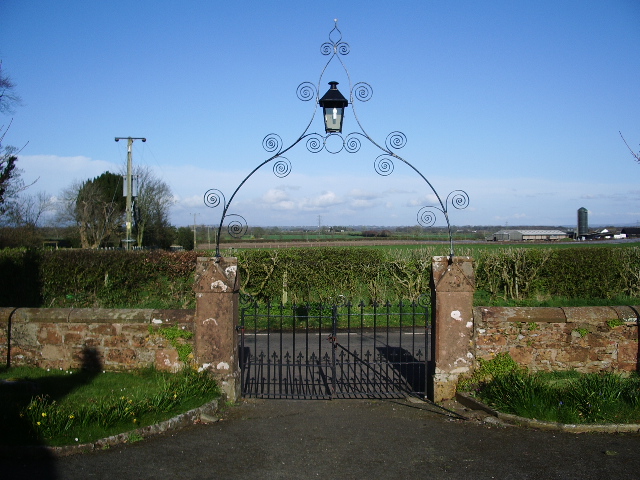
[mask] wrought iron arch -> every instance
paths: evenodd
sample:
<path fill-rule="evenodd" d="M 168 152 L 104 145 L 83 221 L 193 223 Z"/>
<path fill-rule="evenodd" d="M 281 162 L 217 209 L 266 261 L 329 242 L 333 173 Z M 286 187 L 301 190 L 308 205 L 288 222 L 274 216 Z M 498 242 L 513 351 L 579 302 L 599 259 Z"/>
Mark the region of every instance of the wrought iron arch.
<path fill-rule="evenodd" d="M 395 152 L 406 145 L 407 139 L 402 132 L 394 131 L 387 135 L 383 146 L 367 134 L 358 117 L 354 100 L 365 102 L 370 100 L 373 94 L 373 88 L 366 82 L 359 82 L 353 85 L 348 69 L 341 58 L 350 52 L 350 45 L 342 40 L 342 34 L 335 19 L 334 26 L 329 35 L 329 40 L 321 45 L 321 54 L 329 57 L 320 75 L 317 85 L 310 82 L 302 82 L 297 88 L 296 94 L 301 101 L 314 101 L 315 105 L 310 121 L 297 139 L 291 144 L 285 147 L 279 134 L 271 133 L 264 137 L 262 144 L 266 151 L 273 154 L 252 170 L 240 183 L 227 201 L 222 191 L 215 189 L 208 190 L 204 195 L 204 205 L 213 208 L 222 206 L 222 212 L 216 238 L 216 256 L 220 257 L 220 241 L 222 229 L 226 219 L 228 233 L 235 238 L 241 238 L 248 229 L 247 221 L 241 215 L 229 213 L 229 207 L 238 192 L 251 176 L 267 164 L 273 162 L 273 173 L 280 178 L 286 177 L 291 171 L 291 162 L 283 155 L 304 140 L 308 152 L 318 153 L 324 150 L 334 155 L 344 150 L 349 153 L 355 153 L 359 151 L 363 140 L 367 140 L 382 152 L 374 161 L 374 170 L 381 176 L 390 175 L 394 169 L 394 159 L 401 161 L 422 178 L 437 199 L 437 204 L 421 207 L 417 214 L 417 222 L 424 227 L 433 226 L 438 218 L 438 212 L 443 215 L 447 225 L 451 259 L 454 255 L 453 237 L 448 212 L 449 204 L 457 209 L 465 209 L 469 203 L 469 196 L 464 190 L 455 190 L 448 194 L 444 202 L 430 181 L 413 165 Z M 334 132 L 323 134 L 309 131 L 318 110 L 320 95 L 320 89 L 327 67 L 335 60 L 340 63 L 348 79 L 350 96 L 349 102 L 352 108 L 354 117 L 360 130 L 346 135 Z M 326 145 L 329 139 L 339 147 L 330 150 Z"/>

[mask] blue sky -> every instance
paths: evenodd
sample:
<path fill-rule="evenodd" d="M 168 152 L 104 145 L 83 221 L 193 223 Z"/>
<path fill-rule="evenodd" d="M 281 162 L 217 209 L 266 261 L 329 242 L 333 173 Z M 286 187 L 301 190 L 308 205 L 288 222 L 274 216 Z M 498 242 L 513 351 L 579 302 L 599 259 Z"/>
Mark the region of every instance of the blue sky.
<path fill-rule="evenodd" d="M 408 144 L 397 152 L 429 180 L 443 200 L 454 190 L 466 190 L 471 202 L 465 210 L 448 209 L 452 225 L 575 225 L 578 207 L 588 208 L 590 225 L 636 225 L 640 220 L 640 169 L 617 132 L 621 131 L 634 150 L 640 150 L 640 3 L 636 0 L 471 1 L 325 2 L 287 1 L 256 2 L 182 1 L 88 1 L 3 0 L 0 6 L 0 58 L 24 102 L 13 115 L 0 118 L 0 126 L 14 120 L 4 143 L 20 146 L 28 142 L 19 159 L 25 181 L 39 180 L 32 188 L 56 196 L 73 182 L 126 167 L 126 142 L 114 143 L 114 136 L 147 137 L 147 143 L 134 142 L 133 163 L 149 167 L 170 186 L 177 199 L 170 216 L 175 225 L 218 223 L 221 211 L 204 207 L 203 193 L 215 187 L 229 198 L 240 182 L 269 155 L 261 146 L 268 133 L 278 133 L 286 147 L 301 135 L 314 115 L 314 102 L 299 101 L 296 87 L 305 80 L 317 85 L 328 57 L 319 54 L 337 18 L 343 41 L 350 45 L 350 54 L 341 57 L 353 82 L 367 82 L 373 89 L 372 100 L 354 105 L 361 125 L 382 146 L 389 132 L 402 131 Z M 377 176 L 372 162 L 382 152 L 363 143 L 359 153 L 309 153 L 302 143 L 285 154 L 293 169 L 287 177 L 278 179 L 267 165 L 250 178 L 239 191 L 228 212 L 242 215 L 250 225 L 329 225 L 415 225 L 419 207 L 434 204 L 435 197 L 424 181 L 398 160 L 391 176 Z M 320 96 L 334 79 L 348 98 L 348 78 L 334 60 L 322 79 Z M 360 131 L 349 105 L 343 134 Z M 322 132 L 321 117 L 316 114 L 308 132 Z"/>

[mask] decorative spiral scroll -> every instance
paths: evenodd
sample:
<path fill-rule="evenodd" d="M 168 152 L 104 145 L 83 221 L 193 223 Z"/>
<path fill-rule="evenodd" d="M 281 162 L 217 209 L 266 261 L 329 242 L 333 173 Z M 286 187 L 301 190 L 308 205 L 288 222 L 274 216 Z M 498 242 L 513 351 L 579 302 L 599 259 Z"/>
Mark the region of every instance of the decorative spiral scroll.
<path fill-rule="evenodd" d="M 324 56 L 330 55 L 334 53 L 334 44 L 331 42 L 326 42 L 321 45 L 321 46 L 320 50 L 322 55 L 326 55 Z"/>
<path fill-rule="evenodd" d="M 431 304 L 431 296 L 428 294 L 421 294 L 418 298 L 416 304 L 417 302 L 417 305 L 423 308 L 428 308 Z"/>
<path fill-rule="evenodd" d="M 358 82 L 353 86 L 352 91 L 352 97 L 360 101 L 365 102 L 371 99 L 373 94 L 373 89 L 368 83 L 364 82 Z"/>
<path fill-rule="evenodd" d="M 214 208 L 218 207 L 220 204 L 225 205 L 225 199 L 224 195 L 220 190 L 214 189 L 209 189 L 204 195 L 204 202 L 207 207 Z"/>
<path fill-rule="evenodd" d="M 227 218 L 232 217 L 236 217 L 229 221 L 227 228 L 228 234 L 234 238 L 240 238 L 246 234 L 248 227 L 246 220 L 240 215 L 234 214 L 227 215 Z"/>
<path fill-rule="evenodd" d="M 348 153 L 354 153 L 358 152 L 361 147 L 361 142 L 359 138 L 357 133 L 350 133 L 346 138 L 344 144 L 345 148 Z"/>
<path fill-rule="evenodd" d="M 317 97 L 317 90 L 314 84 L 310 82 L 302 82 L 297 88 L 296 93 L 298 98 L 303 101 L 309 101 Z"/>
<path fill-rule="evenodd" d="M 282 140 L 280 136 L 274 133 L 271 133 L 264 137 L 262 144 L 264 149 L 268 152 L 277 152 L 281 150 L 282 146 Z"/>
<path fill-rule="evenodd" d="M 250 307 L 257 306 L 257 301 L 253 296 L 249 294 L 244 292 L 240 292 L 239 297 L 239 302 L 241 306 L 246 307 Z"/>
<path fill-rule="evenodd" d="M 344 42 L 340 42 L 335 45 L 337 53 L 341 55 L 346 55 L 350 53 L 350 47 L 348 43 Z"/>
<path fill-rule="evenodd" d="M 394 164 L 392 158 L 386 155 L 381 155 L 375 159 L 374 164 L 374 168 L 377 173 L 382 176 L 388 176 L 393 172 L 394 168 Z"/>
<path fill-rule="evenodd" d="M 285 157 L 280 157 L 275 162 L 273 166 L 273 172 L 277 177 L 282 178 L 288 176 L 291 171 L 291 164 L 289 160 Z"/>
<path fill-rule="evenodd" d="M 438 207 L 428 206 L 426 207 L 422 207 L 418 212 L 417 216 L 417 220 L 420 225 L 424 227 L 429 227 L 434 225 L 436 221 L 437 217 L 435 210 L 441 211 Z"/>
<path fill-rule="evenodd" d="M 317 153 L 323 150 L 324 146 L 324 138 L 320 135 L 316 133 L 311 133 L 309 137 L 306 142 L 306 147 L 310 153 Z"/>
<path fill-rule="evenodd" d="M 451 205 L 457 209 L 464 209 L 468 207 L 469 203 L 469 196 L 465 191 L 461 190 L 456 190 L 452 192 L 447 196 L 447 204 L 451 202 Z"/>
<path fill-rule="evenodd" d="M 404 147 L 407 142 L 407 138 L 403 133 L 398 131 L 394 131 L 389 134 L 386 139 L 385 143 L 388 149 L 400 149 Z"/>
<path fill-rule="evenodd" d="M 335 43 L 331 42 L 326 42 L 321 45 L 320 51 L 322 55 L 326 56 L 331 55 L 335 53 L 342 55 L 348 55 L 350 52 L 350 45 L 345 42 L 339 42 Z"/>

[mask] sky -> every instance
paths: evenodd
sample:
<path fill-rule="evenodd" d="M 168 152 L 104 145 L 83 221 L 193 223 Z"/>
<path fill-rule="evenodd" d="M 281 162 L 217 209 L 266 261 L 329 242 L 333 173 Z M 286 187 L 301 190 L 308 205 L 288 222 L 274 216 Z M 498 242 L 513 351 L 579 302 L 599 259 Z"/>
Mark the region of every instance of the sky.
<path fill-rule="evenodd" d="M 74 182 L 126 169 L 126 141 L 114 142 L 115 137 L 146 137 L 133 143 L 132 165 L 149 169 L 170 187 L 176 199 L 169 218 L 174 225 L 218 225 L 223 208 L 208 208 L 203 201 L 207 190 L 220 190 L 229 206 L 225 223 L 239 215 L 251 226 L 416 225 L 421 207 L 444 205 L 452 225 L 542 225 L 575 227 L 580 206 L 589 209 L 589 225 L 640 226 L 640 167 L 621 138 L 620 131 L 634 152 L 640 151 L 640 2 L 636 0 L 602 0 L 476 1 L 450 0 L 309 2 L 305 1 L 167 1 L 3 0 L 0 4 L 0 56 L 3 72 L 11 77 L 23 102 L 13 114 L 0 116 L 0 125 L 12 124 L 3 144 L 23 147 L 17 164 L 32 193 L 42 191 L 56 198 Z M 311 82 L 322 97 L 331 81 L 338 81 L 341 92 L 349 99 L 350 86 L 366 81 L 374 93 L 368 101 L 347 106 L 343 132 L 362 139 L 359 152 L 310 153 L 302 139 L 284 154 L 291 167 L 285 178 L 275 175 L 262 139 L 277 133 L 285 150 L 307 133 L 325 133 L 315 100 L 302 102 L 295 93 L 302 82 Z M 389 133 L 403 132 L 407 145 L 397 150 L 391 175 L 379 176 L 373 168 Z M 334 18 L 350 53 L 332 58 L 321 54 L 321 44 L 335 39 Z M 469 196 L 468 208 L 456 209 L 449 194 L 462 189 Z M 446 225 L 444 214 L 434 209 L 436 226 Z M 326 141 L 332 152 L 341 146 L 335 136 Z"/>

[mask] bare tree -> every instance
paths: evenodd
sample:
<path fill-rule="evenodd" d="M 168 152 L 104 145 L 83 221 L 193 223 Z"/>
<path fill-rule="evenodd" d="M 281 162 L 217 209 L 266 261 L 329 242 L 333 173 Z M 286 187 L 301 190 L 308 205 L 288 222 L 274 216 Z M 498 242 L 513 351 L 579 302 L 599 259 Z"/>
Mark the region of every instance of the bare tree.
<path fill-rule="evenodd" d="M 15 83 L 11 80 L 9 76 L 4 74 L 2 68 L 2 63 L 0 60 L 0 113 L 13 113 L 15 106 L 21 105 L 21 99 L 15 92 Z"/>
<path fill-rule="evenodd" d="M 621 132 L 619 132 L 622 139 L 625 144 L 629 150 L 632 155 L 639 164 L 640 162 L 640 151 L 636 152 L 630 147 Z"/>
<path fill-rule="evenodd" d="M 138 167 L 135 171 L 138 181 L 138 195 L 135 200 L 135 206 L 134 210 L 136 242 L 138 246 L 162 243 L 160 239 L 164 236 L 162 230 L 169 228 L 169 224 L 168 217 L 170 208 L 175 202 L 173 195 L 169 186 L 163 181 L 157 178 L 148 167 Z M 148 232 L 152 228 L 153 232 Z"/>
<path fill-rule="evenodd" d="M 5 215 L 0 220 L 0 224 L 7 225 L 13 227 L 25 227 L 36 228 L 45 214 L 53 210 L 53 202 L 51 196 L 44 192 L 39 192 L 34 195 L 21 195 L 7 203 Z"/>

